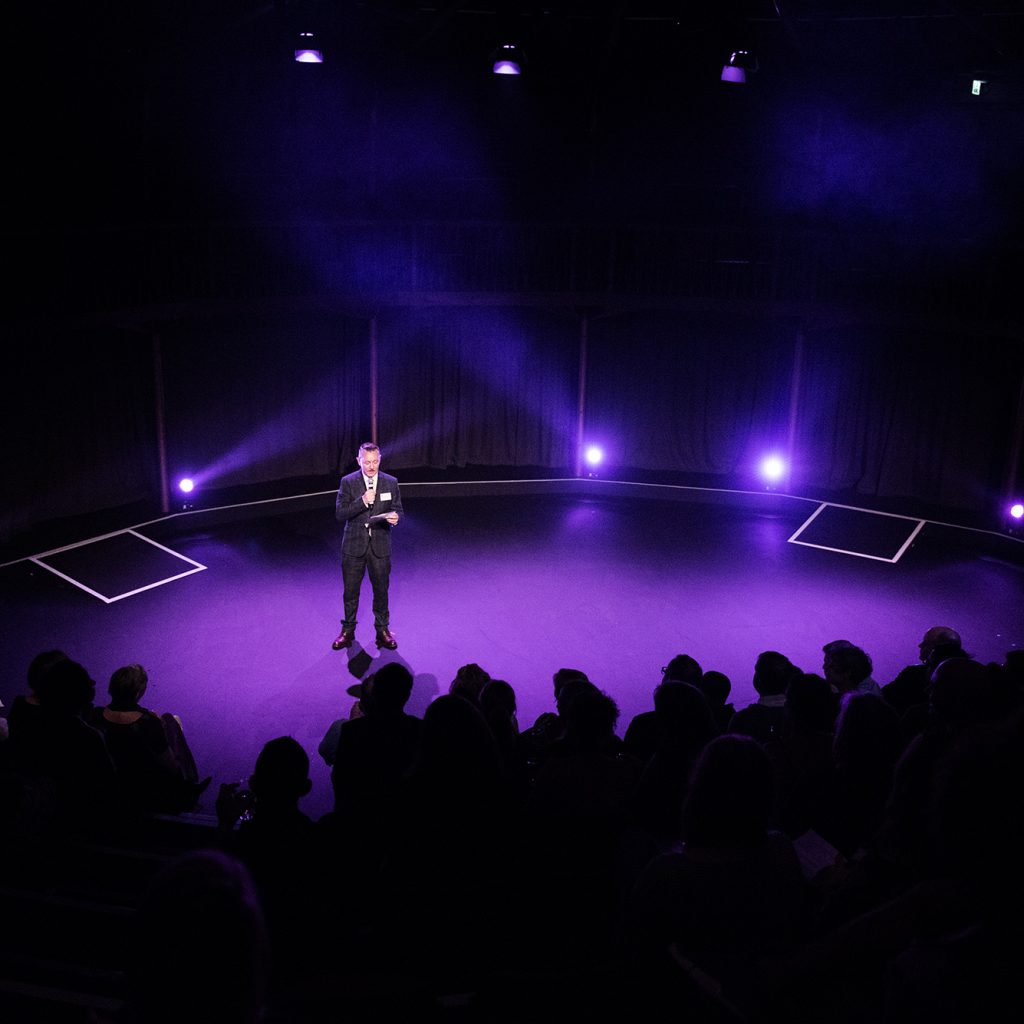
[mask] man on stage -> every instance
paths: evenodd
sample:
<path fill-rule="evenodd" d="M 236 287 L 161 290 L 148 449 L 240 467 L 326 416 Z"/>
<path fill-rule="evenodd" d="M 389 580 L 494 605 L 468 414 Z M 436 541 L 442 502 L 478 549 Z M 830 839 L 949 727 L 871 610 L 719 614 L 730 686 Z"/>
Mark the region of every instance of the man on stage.
<path fill-rule="evenodd" d="M 398 522 L 403 511 L 398 482 L 394 477 L 380 472 L 381 452 L 376 444 L 369 442 L 360 445 L 357 460 L 361 470 L 342 477 L 336 499 L 336 519 L 343 523 L 342 560 L 344 588 L 344 615 L 341 632 L 331 645 L 335 651 L 353 644 L 362 577 L 368 570 L 373 592 L 373 608 L 377 648 L 396 649 L 397 642 L 390 630 L 388 595 L 391 559 L 391 530 Z"/>

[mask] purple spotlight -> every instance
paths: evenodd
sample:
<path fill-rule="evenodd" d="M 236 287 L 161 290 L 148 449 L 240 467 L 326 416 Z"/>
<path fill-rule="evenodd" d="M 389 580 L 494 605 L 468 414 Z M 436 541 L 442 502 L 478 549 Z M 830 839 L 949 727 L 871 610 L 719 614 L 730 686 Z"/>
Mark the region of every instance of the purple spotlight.
<path fill-rule="evenodd" d="M 493 73 L 497 75 L 522 75 L 522 58 L 520 52 L 514 44 L 504 44 L 495 51 L 493 58 Z"/>
<path fill-rule="evenodd" d="M 766 457 L 762 460 L 760 468 L 762 477 L 769 483 L 775 483 L 781 480 L 784 476 L 786 472 L 786 465 L 784 460 L 780 456 L 772 454 Z"/>
<path fill-rule="evenodd" d="M 294 52 L 294 58 L 296 62 L 307 63 L 323 63 L 324 58 L 322 53 L 315 45 L 312 32 L 299 32 L 299 41 Z"/>
<path fill-rule="evenodd" d="M 1010 516 L 1018 521 L 1024 518 L 1024 503 L 1016 502 L 1010 507 L 1009 512 Z"/>
<path fill-rule="evenodd" d="M 190 478 L 181 478 L 178 484 L 179 490 L 187 494 L 192 492 L 195 486 L 194 481 Z"/>
<path fill-rule="evenodd" d="M 721 77 L 722 81 L 735 84 L 743 84 L 747 82 L 749 74 L 758 71 L 758 63 L 755 55 L 746 50 L 739 50 L 732 53 L 727 62 L 723 67 Z"/>
<path fill-rule="evenodd" d="M 602 462 L 604 457 L 603 449 L 595 445 L 590 445 L 585 449 L 584 456 L 587 463 L 592 466 L 596 466 Z"/>

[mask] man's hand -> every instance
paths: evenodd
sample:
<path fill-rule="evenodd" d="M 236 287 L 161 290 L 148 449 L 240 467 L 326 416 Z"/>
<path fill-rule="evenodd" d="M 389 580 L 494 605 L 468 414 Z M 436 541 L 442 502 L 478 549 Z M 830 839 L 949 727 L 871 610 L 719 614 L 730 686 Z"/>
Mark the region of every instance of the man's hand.
<path fill-rule="evenodd" d="M 365 491 L 362 497 L 364 503 L 371 506 L 374 502 L 375 494 L 375 490 L 371 488 Z"/>
<path fill-rule="evenodd" d="M 393 526 L 399 522 L 399 516 L 396 512 L 392 512 L 387 514 L 385 518 L 386 522 Z"/>

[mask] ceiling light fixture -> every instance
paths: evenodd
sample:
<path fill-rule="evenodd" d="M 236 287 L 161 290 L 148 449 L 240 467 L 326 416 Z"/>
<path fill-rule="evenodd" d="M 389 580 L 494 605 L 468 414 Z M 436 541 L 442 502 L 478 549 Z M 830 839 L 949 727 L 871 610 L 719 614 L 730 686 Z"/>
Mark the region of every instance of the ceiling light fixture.
<path fill-rule="evenodd" d="M 747 50 L 737 50 L 731 54 L 728 61 L 723 67 L 721 75 L 721 81 L 737 84 L 745 84 L 749 74 L 755 73 L 758 69 L 758 63 L 756 57 Z"/>
<path fill-rule="evenodd" d="M 315 63 L 319 64 L 324 62 L 323 53 L 315 46 L 313 32 L 300 32 L 298 43 L 294 52 L 294 58 L 296 62 L 305 63 Z"/>
<path fill-rule="evenodd" d="M 492 70 L 495 75 L 522 75 L 525 64 L 525 58 L 521 50 L 515 44 L 507 43 L 498 47 L 492 54 Z"/>

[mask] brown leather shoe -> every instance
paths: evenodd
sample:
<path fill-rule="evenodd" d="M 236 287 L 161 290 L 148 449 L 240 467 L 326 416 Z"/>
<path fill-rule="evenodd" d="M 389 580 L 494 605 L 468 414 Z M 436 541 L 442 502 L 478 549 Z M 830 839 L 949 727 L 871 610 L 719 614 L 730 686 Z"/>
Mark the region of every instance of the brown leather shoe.
<path fill-rule="evenodd" d="M 397 641 L 388 628 L 385 627 L 377 632 L 376 644 L 378 648 L 385 648 L 391 650 L 396 649 L 398 645 Z"/>
<path fill-rule="evenodd" d="M 351 646 L 354 640 L 354 632 L 343 628 L 337 638 L 332 642 L 332 650 L 340 650 Z"/>

